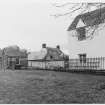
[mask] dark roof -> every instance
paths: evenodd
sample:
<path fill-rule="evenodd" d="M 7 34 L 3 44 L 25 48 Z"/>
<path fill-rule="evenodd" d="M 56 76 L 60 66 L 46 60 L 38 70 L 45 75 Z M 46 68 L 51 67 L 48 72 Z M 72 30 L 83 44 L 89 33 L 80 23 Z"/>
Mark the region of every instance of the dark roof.
<path fill-rule="evenodd" d="M 47 51 L 57 52 L 59 55 L 63 52 L 59 49 L 58 48 L 46 47 L 47 49 Z"/>
<path fill-rule="evenodd" d="M 29 60 L 45 60 L 46 59 L 46 57 L 49 52 L 57 52 L 60 55 L 62 53 L 61 50 L 58 49 L 57 48 L 52 48 L 52 47 L 46 47 L 45 50 L 43 49 L 40 52 L 32 52 L 28 55 L 28 58 Z M 45 50 L 46 50 L 46 51 Z"/>
<path fill-rule="evenodd" d="M 46 57 L 49 55 L 49 52 L 57 52 L 58 53 L 58 55 L 62 55 L 62 56 L 59 56 L 59 60 L 63 59 L 62 56 L 66 56 L 60 49 L 57 48 L 47 47 L 45 48 L 39 52 L 32 52 L 28 55 L 28 60 L 46 60 Z M 44 50 L 44 49 L 46 49 Z M 45 50 L 46 50 L 46 51 Z M 62 54 L 63 54 L 63 55 Z"/>
<path fill-rule="evenodd" d="M 59 57 L 59 59 L 54 58 L 54 60 L 64 60 L 65 56 L 66 57 L 68 56 L 65 54 L 59 49 L 58 48 L 46 47 L 47 51 L 47 54 L 49 54 L 49 52 L 57 52 L 57 53 Z M 46 56 L 47 56 L 46 54 L 45 58 L 46 60 Z"/>
<path fill-rule="evenodd" d="M 77 25 L 79 20 L 81 19 L 84 23 L 86 26 L 91 26 L 98 25 L 102 23 L 103 23 L 103 22 L 105 19 L 105 7 L 102 8 L 98 9 L 97 9 L 93 11 L 84 13 L 85 14 L 78 15 L 71 24 L 67 30 L 68 31 L 76 29 L 76 25 Z"/>

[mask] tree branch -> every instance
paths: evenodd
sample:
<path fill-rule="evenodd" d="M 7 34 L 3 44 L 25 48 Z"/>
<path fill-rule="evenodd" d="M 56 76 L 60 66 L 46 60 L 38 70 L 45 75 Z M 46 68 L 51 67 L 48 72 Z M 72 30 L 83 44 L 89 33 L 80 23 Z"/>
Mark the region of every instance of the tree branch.
<path fill-rule="evenodd" d="M 62 16 L 70 15 L 71 16 L 75 14 L 76 13 L 80 14 L 78 15 L 85 13 L 83 12 L 88 12 L 86 11 L 90 12 L 92 9 L 92 7 L 95 7 L 95 9 L 99 9 L 103 7 L 105 7 L 105 3 L 97 2 L 99 3 L 74 3 L 66 2 L 68 3 L 63 3 L 65 4 L 57 5 L 55 2 L 54 6 L 58 8 L 69 6 L 71 6 L 69 9 L 69 11 L 64 13 L 61 13 L 53 15 L 51 16 L 57 17 L 55 18 Z M 92 40 L 94 36 L 94 32 L 95 33 L 98 28 L 99 30 L 99 25 L 95 25 L 88 30 L 89 31 L 91 30 L 90 35 L 86 37 L 86 39 L 91 38 Z M 99 20 L 97 18 L 97 22 L 98 21 L 100 21 L 100 17 L 99 16 Z M 103 24 L 104 22 L 105 24 L 105 19 L 101 20 L 104 21 Z M 102 28 L 105 27 L 105 25 L 103 26 L 102 27 Z M 93 29 L 92 31 L 91 29 L 93 28 Z M 78 37 L 77 35 L 76 37 Z"/>
<path fill-rule="evenodd" d="M 70 10 L 72 11 L 67 12 L 63 14 L 64 13 L 52 15 L 51 16 L 57 17 L 55 18 L 62 16 L 68 15 L 72 14 L 72 13 L 77 11 L 81 9 L 82 9 L 83 4 L 82 3 L 79 7 L 75 8 L 74 6 L 72 7 L 76 9 L 71 10 L 73 9 Z"/>
<path fill-rule="evenodd" d="M 64 7 L 68 5 L 75 4 L 76 5 L 80 3 L 74 3 L 69 2 L 59 5 L 56 3 L 55 3 L 52 5 L 59 8 L 60 7 Z"/>

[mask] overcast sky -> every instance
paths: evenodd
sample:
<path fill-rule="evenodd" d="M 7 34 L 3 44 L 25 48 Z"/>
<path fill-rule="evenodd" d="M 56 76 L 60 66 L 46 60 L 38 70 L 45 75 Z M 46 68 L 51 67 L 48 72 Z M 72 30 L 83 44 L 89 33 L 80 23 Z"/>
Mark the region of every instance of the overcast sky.
<path fill-rule="evenodd" d="M 62 1 L 60 0 L 0 0 L 0 42 L 0 48 L 6 47 L 10 45 L 17 45 L 28 50 L 29 51 L 39 51 L 41 48 L 42 43 L 46 43 L 48 47 L 49 46 L 54 47 L 59 44 L 64 52 L 67 53 L 68 53 L 68 47 L 71 48 L 73 54 L 74 53 L 76 52 L 78 53 L 77 50 L 74 50 L 74 52 L 73 51 L 74 47 L 73 45 L 75 44 L 67 44 L 68 42 L 68 35 L 66 30 L 72 21 L 74 19 L 69 16 L 57 18 L 55 18 L 52 16 L 50 16 L 57 13 L 57 11 L 57 9 L 52 6 L 52 2 L 53 3 L 57 1 Z M 100 42 L 102 38 L 100 36 L 101 39 L 97 38 L 100 40 L 100 41 L 95 42 L 93 47 L 97 45 L 95 44 L 98 43 L 100 43 L 100 46 L 98 45 L 100 49 L 102 45 Z M 66 1 L 76 2 L 74 1 L 76 0 L 66 0 Z M 103 44 L 104 44 L 105 41 L 103 40 Z M 63 11 L 59 11 L 58 9 L 59 13 Z M 89 46 L 85 46 L 89 48 L 90 48 Z M 103 38 L 104 40 L 105 39 L 104 36 Z M 90 45 L 91 47 L 91 44 L 89 41 Z M 90 49 L 88 50 L 92 52 Z M 62 0 L 63 2 L 65 0 Z M 103 54 L 105 51 L 103 52 L 102 50 Z M 77 3 L 78 0 L 76 1 Z M 77 49 L 76 47 L 74 48 Z M 93 54 L 94 56 L 94 53 Z"/>
<path fill-rule="evenodd" d="M 25 48 L 31 51 L 36 51 L 40 50 L 42 43 L 46 43 L 49 46 L 53 47 L 57 45 L 58 43 L 66 52 L 67 45 L 66 47 L 67 41 L 67 33 L 66 31 L 70 21 L 68 17 L 66 18 L 62 18 L 56 19 L 50 15 L 55 14 L 56 10 L 51 4 L 52 4 L 52 0 L 0 0 L 0 40 L 0 48 L 11 45 L 17 45 L 21 47 L 21 48 Z"/>

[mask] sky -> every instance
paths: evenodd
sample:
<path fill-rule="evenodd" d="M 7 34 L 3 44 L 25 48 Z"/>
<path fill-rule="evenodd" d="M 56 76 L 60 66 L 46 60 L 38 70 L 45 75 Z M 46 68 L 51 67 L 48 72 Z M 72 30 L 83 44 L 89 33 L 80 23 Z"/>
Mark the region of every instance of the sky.
<path fill-rule="evenodd" d="M 0 42 L 0 48 L 4 48 L 4 47 L 12 45 L 17 45 L 21 47 L 19 48 L 24 48 L 30 51 L 37 51 L 41 49 L 42 43 L 46 43 L 48 45 L 46 46 L 55 47 L 56 45 L 60 45 L 63 50 L 63 51 L 67 52 L 67 31 L 66 31 L 68 27 L 70 19 L 68 17 L 66 18 L 61 18 L 57 19 L 52 16 L 51 15 L 56 13 L 56 9 L 52 6 L 52 0 L 0 0 L 0 37 L 1 35 Z"/>
<path fill-rule="evenodd" d="M 75 0 L 62 0 L 62 3 L 61 0 L 0 0 L 0 44 L 0 48 L 2 48 L 13 45 L 17 45 L 21 48 L 27 49 L 29 51 L 37 51 L 41 50 L 42 44 L 45 43 L 50 47 L 56 47 L 56 45 L 60 45 L 63 52 L 67 54 L 74 53 L 74 54 L 81 53 L 77 51 L 79 44 L 77 45 L 71 41 L 69 44 L 68 40 L 68 36 L 67 29 L 69 25 L 70 25 L 74 18 L 74 17 L 67 16 L 56 18 L 55 19 L 52 15 L 56 14 L 57 13 L 65 13 L 65 11 L 69 11 L 65 8 L 62 12 L 61 9 L 59 9 L 55 8 L 52 4 L 56 2 L 61 3 L 61 4 L 65 2 L 75 2 Z M 96 49 L 96 53 L 98 49 L 97 48 L 99 48 L 101 52 L 103 52 L 103 55 L 105 55 L 105 51 L 101 50 L 103 49 L 102 46 L 103 45 L 105 44 L 105 40 L 104 34 L 102 38 L 101 35 L 99 39 L 97 36 L 97 40 L 96 42 L 92 41 L 88 41 L 84 44 L 81 45 L 83 45 L 80 49 L 86 48 L 89 49 L 85 51 L 90 52 L 88 51 L 92 52 L 94 56 L 95 52 L 91 50 L 94 49 Z M 71 52 L 69 53 L 68 49 L 69 50 L 70 48 Z M 81 0 L 77 0 L 76 2 L 80 1 Z M 89 48 L 93 45 L 90 50 Z M 98 53 L 99 56 L 101 53 Z M 76 44 L 79 43 L 78 41 Z M 100 45 L 98 44 L 99 42 L 100 44 Z"/>

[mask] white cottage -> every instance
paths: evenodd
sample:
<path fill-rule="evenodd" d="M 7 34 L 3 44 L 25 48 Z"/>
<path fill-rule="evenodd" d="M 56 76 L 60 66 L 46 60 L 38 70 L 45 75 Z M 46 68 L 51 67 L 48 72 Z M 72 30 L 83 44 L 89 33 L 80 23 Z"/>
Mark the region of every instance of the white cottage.
<path fill-rule="evenodd" d="M 69 56 L 64 54 L 60 49 L 60 48 L 59 44 L 56 48 L 47 47 L 46 44 L 42 44 L 42 48 L 41 51 L 37 52 L 31 52 L 28 56 L 28 65 L 29 67 L 42 68 L 47 68 L 45 67 L 49 68 L 53 67 L 51 68 L 58 67 L 64 67 L 64 61 L 67 60 L 65 61 L 69 60 Z"/>
<path fill-rule="evenodd" d="M 68 35 L 69 49 L 70 56 L 75 57 L 79 54 L 82 53 L 87 53 L 88 58 L 89 57 L 104 56 L 105 56 L 105 45 L 104 47 L 105 43 L 105 7 L 98 9 L 93 11 L 82 14 L 77 16 L 74 20 L 69 27 L 67 31 L 68 31 Z M 95 37 L 91 40 L 88 40 L 87 37 L 91 36 L 89 35 L 93 35 Z M 72 36 L 77 36 L 77 38 L 75 37 Z M 93 29 L 98 28 L 95 30 Z"/>

